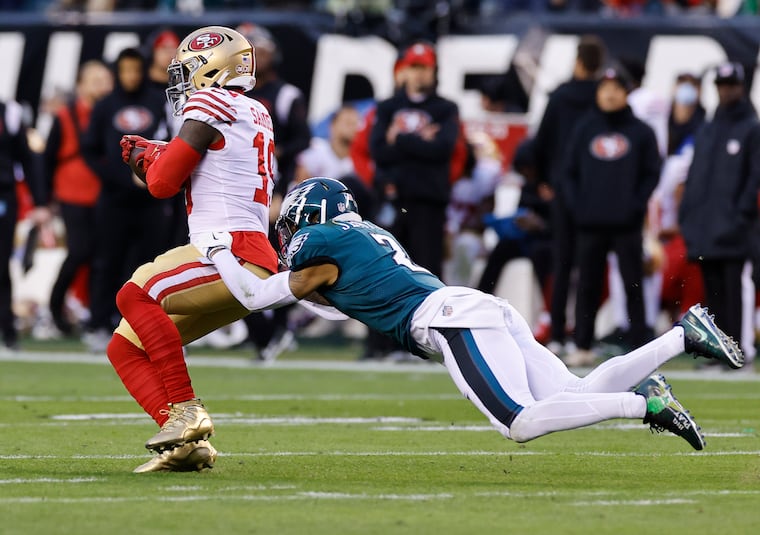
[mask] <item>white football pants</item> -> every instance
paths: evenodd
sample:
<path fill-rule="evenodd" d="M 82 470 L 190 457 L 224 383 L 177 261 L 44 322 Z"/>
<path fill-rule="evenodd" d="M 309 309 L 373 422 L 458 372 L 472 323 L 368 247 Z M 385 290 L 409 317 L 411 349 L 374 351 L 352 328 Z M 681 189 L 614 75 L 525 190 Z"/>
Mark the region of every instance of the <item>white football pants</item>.
<path fill-rule="evenodd" d="M 506 327 L 470 328 L 430 328 L 430 346 L 435 345 L 443 355 L 445 365 L 461 393 L 474 404 L 505 437 L 524 442 L 552 432 L 577 428 L 615 418 L 644 418 L 646 411 L 646 399 L 630 391 L 664 363 L 684 351 L 684 334 L 682 326 L 675 327 L 651 342 L 625 355 L 609 359 L 582 378 L 571 373 L 559 358 L 535 340 L 527 323 L 511 305 L 503 302 Z"/>

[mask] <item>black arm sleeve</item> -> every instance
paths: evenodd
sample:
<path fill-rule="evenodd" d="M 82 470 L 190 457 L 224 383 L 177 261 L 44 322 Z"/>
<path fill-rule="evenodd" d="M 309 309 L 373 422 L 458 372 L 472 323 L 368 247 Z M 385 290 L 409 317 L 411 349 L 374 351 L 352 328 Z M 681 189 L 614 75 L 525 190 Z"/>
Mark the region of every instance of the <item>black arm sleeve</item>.
<path fill-rule="evenodd" d="M 52 198 L 53 182 L 54 175 L 58 164 L 58 154 L 61 144 L 61 126 L 60 119 L 56 117 L 50 130 L 42 158 L 43 166 L 43 185 L 49 202 Z"/>

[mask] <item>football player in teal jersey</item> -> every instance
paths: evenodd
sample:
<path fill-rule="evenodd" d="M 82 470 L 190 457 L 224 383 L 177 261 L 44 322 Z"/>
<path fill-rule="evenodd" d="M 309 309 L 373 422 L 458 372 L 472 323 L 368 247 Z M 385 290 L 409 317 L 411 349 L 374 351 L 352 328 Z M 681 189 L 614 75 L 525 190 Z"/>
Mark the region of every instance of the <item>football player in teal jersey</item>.
<path fill-rule="evenodd" d="M 414 264 L 392 234 L 359 217 L 352 193 L 340 181 L 317 176 L 302 183 L 285 197 L 276 226 L 280 244 L 280 259 L 288 269 L 263 280 L 242 267 L 230 251 L 231 237 L 226 233 L 208 233 L 199 249 L 214 262 L 231 293 L 249 310 L 273 308 L 306 299 L 310 307 L 330 318 L 352 317 L 398 340 L 408 350 L 424 359 L 433 358 L 443 364 L 463 395 L 472 402 L 504 436 L 522 443 L 548 433 L 585 426 L 613 418 L 639 418 L 658 431 L 669 430 L 700 451 L 706 443 L 699 427 L 673 394 L 663 376 L 653 373 L 661 364 L 684 352 L 721 361 L 736 369 L 742 366 L 745 358 L 736 343 L 717 327 L 705 309 L 696 304 L 669 332 L 630 353 L 607 360 L 582 378 L 572 373 L 559 358 L 535 340 L 525 320 L 508 302 L 471 288 L 447 286 L 428 271 Z"/>

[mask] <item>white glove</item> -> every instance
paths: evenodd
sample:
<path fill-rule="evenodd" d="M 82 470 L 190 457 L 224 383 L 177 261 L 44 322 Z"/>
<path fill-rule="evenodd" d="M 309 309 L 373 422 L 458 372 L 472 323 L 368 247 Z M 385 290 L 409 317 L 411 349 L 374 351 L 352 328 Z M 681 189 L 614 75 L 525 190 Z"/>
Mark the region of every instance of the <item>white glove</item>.
<path fill-rule="evenodd" d="M 197 248 L 205 258 L 211 259 L 215 253 L 222 249 L 231 249 L 233 239 L 231 234 L 226 231 L 211 231 L 193 235 L 190 240 L 191 244 Z"/>

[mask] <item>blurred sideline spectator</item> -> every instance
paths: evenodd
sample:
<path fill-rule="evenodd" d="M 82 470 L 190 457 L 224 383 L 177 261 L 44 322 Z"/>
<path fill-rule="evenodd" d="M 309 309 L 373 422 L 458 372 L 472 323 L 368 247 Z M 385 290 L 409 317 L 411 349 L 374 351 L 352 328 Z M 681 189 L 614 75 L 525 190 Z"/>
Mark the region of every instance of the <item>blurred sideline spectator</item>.
<path fill-rule="evenodd" d="M 596 107 L 585 114 L 573 132 L 568 148 L 567 173 L 560 189 L 567 206 L 571 208 L 576 230 L 579 276 L 577 293 L 575 341 L 578 352 L 564 356 L 568 366 L 583 366 L 593 364 L 595 357 L 591 350 L 594 339 L 595 320 L 600 304 L 608 253 L 614 251 L 618 257 L 621 274 L 625 285 L 630 340 L 638 346 L 653 338 L 646 325 L 642 290 L 643 266 L 642 233 L 648 200 L 659 179 L 660 161 L 655 134 L 647 124 L 635 117 L 627 103 L 627 94 L 631 84 L 621 72 L 608 68 L 598 84 L 596 95 Z"/>
<path fill-rule="evenodd" d="M 328 140 L 318 137 L 313 137 L 309 147 L 297 156 L 297 163 L 294 178 L 295 185 L 310 177 L 321 176 L 334 178 L 342 181 L 347 184 L 354 194 L 362 217 L 370 220 L 374 219 L 376 203 L 371 189 L 357 176 L 350 152 L 361 123 L 359 112 L 352 105 L 344 105 L 333 114 L 330 121 L 329 136 Z"/>
<path fill-rule="evenodd" d="M 575 262 L 575 231 L 571 214 L 572 206 L 568 205 L 562 192 L 558 190 L 566 172 L 567 143 L 579 119 L 594 106 L 597 85 L 596 77 L 605 60 L 605 48 L 601 40 L 595 35 L 584 35 L 579 40 L 572 78 L 552 92 L 535 136 L 534 147 L 539 180 L 545 183 L 554 190 L 551 224 L 554 248 L 553 265 L 553 282 L 551 308 L 551 339 L 550 348 L 556 355 L 576 351 L 573 342 L 565 343 L 567 322 L 566 310 L 570 286 L 570 278 Z"/>
<path fill-rule="evenodd" d="M 313 137 L 308 148 L 301 152 L 296 159 L 296 170 L 294 176 L 294 184 L 297 184 L 311 177 L 321 176 L 339 179 L 344 176 L 354 174 L 354 168 L 353 161 L 350 156 L 350 148 L 360 124 L 360 118 L 356 109 L 349 105 L 344 105 L 332 114 L 330 122 L 328 139 Z"/>
<path fill-rule="evenodd" d="M 485 255 L 486 249 L 483 239 L 484 228 L 483 217 L 491 209 L 496 188 L 504 175 L 502 168 L 501 155 L 494 140 L 485 133 L 476 131 L 469 135 L 467 164 L 463 176 L 452 185 L 451 196 L 446 212 L 446 232 L 449 254 L 448 264 L 449 268 L 446 277 L 448 285 L 473 286 L 473 267 L 477 260 Z"/>
<path fill-rule="evenodd" d="M 668 123 L 668 136 L 667 155 L 678 154 L 685 143 L 693 143 L 695 134 L 705 120 L 706 112 L 700 101 L 701 78 L 691 73 L 679 73 L 676 78 L 676 83 Z"/>
<path fill-rule="evenodd" d="M 148 139 L 166 140 L 168 134 L 166 116 L 165 95 L 159 92 L 147 82 L 144 56 L 136 49 L 128 48 L 121 51 L 115 63 L 115 88 L 110 94 L 95 104 L 88 127 L 82 140 L 81 151 L 89 167 L 95 171 L 102 184 L 95 211 L 96 245 L 91 274 L 91 319 L 83 338 L 92 351 L 103 351 L 108 342 L 118 316 L 115 303 L 115 297 L 120 284 L 141 264 L 151 260 L 165 249 L 169 232 L 168 201 L 152 197 L 143 182 L 135 177 L 121 159 L 120 138 L 126 134 L 140 135 Z"/>
<path fill-rule="evenodd" d="M 693 304 L 705 302 L 702 277 L 698 264 L 687 261 L 685 243 L 678 227 L 678 208 L 683 188 L 693 156 L 695 135 L 705 120 L 705 111 L 700 102 L 701 78 L 689 73 L 681 73 L 676 77 L 669 120 L 668 153 L 663 165 L 659 183 L 650 200 L 648 226 L 650 231 L 662 244 L 665 257 L 660 306 L 667 314 L 669 321 L 677 321 Z"/>
<path fill-rule="evenodd" d="M 758 189 L 760 185 L 760 124 L 755 110 L 746 95 L 744 67 L 740 64 L 728 62 L 717 67 L 715 82 L 719 96 L 719 104 L 712 119 L 697 134 L 694 149 L 694 156 L 685 185 L 679 212 L 679 219 L 689 259 L 698 261 L 704 278 L 706 302 L 711 312 L 720 317 L 725 332 L 737 340 L 742 340 L 742 274 L 746 263 L 751 257 L 758 220 Z"/>
<path fill-rule="evenodd" d="M 660 156 L 664 157 L 667 152 L 669 105 L 665 97 L 650 89 L 641 86 L 646 74 L 644 63 L 631 57 L 620 60 L 622 72 L 627 73 L 632 88 L 628 95 L 627 101 L 634 115 L 652 128 L 657 139 Z M 649 229 L 645 229 L 644 251 L 645 275 L 642 282 L 647 327 L 653 331 L 659 314 L 662 283 L 662 252 L 658 241 L 650 235 Z M 627 311 L 625 287 L 620 273 L 618 257 L 611 252 L 608 259 L 608 277 L 609 299 L 615 327 L 611 337 L 615 342 L 620 342 L 624 348 L 635 348 L 638 344 L 627 341 L 629 320 Z"/>
<path fill-rule="evenodd" d="M 18 350 L 18 337 L 12 305 L 12 291 L 9 264 L 13 250 L 14 238 L 18 214 L 17 181 L 25 180 L 37 207 L 32 216 L 37 224 L 49 223 L 51 216 L 46 206 L 42 177 L 38 175 L 41 170 L 35 161 L 35 155 L 30 148 L 27 136 L 29 129 L 23 118 L 23 111 L 21 105 L 14 101 L 0 101 L 0 338 L 0 352 L 13 351 Z"/>
<path fill-rule="evenodd" d="M 552 268 L 552 252 L 550 226 L 552 191 L 546 184 L 538 181 L 532 140 L 526 139 L 517 147 L 512 164 L 513 176 L 508 180 L 513 183 L 516 177 L 522 183 L 518 209 L 512 216 L 500 217 L 496 214 L 489 214 L 486 219 L 486 224 L 496 230 L 499 240 L 488 256 L 487 262 L 477 286 L 482 291 L 493 294 L 506 264 L 517 258 L 527 258 L 531 261 L 535 275 L 545 295 Z"/>
<path fill-rule="evenodd" d="M 99 60 L 91 60 L 82 65 L 78 73 L 75 97 L 58 109 L 48 137 L 44 154 L 47 202 L 53 201 L 57 203 L 65 228 L 67 256 L 62 264 L 50 295 L 49 308 L 56 327 L 65 336 L 73 333 L 73 325 L 64 310 L 65 299 L 68 290 L 80 270 L 89 271 L 95 245 L 95 206 L 101 187 L 99 178 L 86 164 L 80 152 L 80 140 L 83 132 L 87 129 L 94 104 L 113 90 L 113 77 L 111 71 Z"/>
<path fill-rule="evenodd" d="M 400 69 L 403 73 L 403 88 L 396 95 L 378 104 L 376 119 L 370 138 L 370 148 L 376 164 L 375 184 L 393 203 L 397 213 L 391 230 L 406 249 L 413 261 L 437 275 L 441 275 L 444 252 L 443 235 L 446 208 L 450 193 L 450 166 L 460 129 L 456 104 L 439 96 L 436 92 L 436 53 L 430 44 L 418 42 L 405 49 L 401 55 Z"/>

